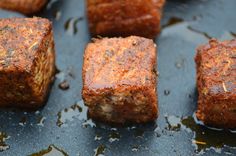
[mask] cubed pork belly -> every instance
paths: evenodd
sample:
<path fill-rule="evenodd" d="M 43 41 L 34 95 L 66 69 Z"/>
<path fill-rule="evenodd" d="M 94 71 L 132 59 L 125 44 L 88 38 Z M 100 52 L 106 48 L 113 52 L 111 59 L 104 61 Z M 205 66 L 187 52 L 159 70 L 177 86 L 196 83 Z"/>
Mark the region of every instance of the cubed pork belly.
<path fill-rule="evenodd" d="M 14 11 L 20 12 L 24 14 L 32 14 L 40 11 L 46 4 L 48 0 L 0 0 L 0 8 L 9 10 Z"/>
<path fill-rule="evenodd" d="M 89 43 L 86 48 L 84 56 L 83 73 L 83 86 L 82 95 L 85 103 L 89 109 L 89 116 L 96 120 L 102 121 L 104 122 L 117 124 L 132 123 L 143 123 L 155 120 L 158 115 L 157 102 L 158 104 L 156 84 L 157 86 L 157 76 L 156 67 L 157 53 L 156 46 L 152 40 L 141 37 L 133 36 L 123 38 L 110 38 L 96 39 L 93 43 Z"/>
<path fill-rule="evenodd" d="M 198 47 L 197 52 L 196 58 L 195 58 L 197 70 L 197 84 L 199 96 L 198 101 L 197 118 L 201 120 L 205 124 L 211 126 L 223 128 L 236 128 L 236 40 L 225 41 L 221 42 L 215 39 L 211 39 L 208 44 Z"/>
<path fill-rule="evenodd" d="M 140 36 L 154 39 L 160 31 L 160 23 L 162 15 L 162 9 L 165 3 L 165 0 L 87 0 L 87 13 L 89 24 L 90 31 L 92 36 L 96 36 L 99 35 L 105 37 L 115 37 L 113 36 L 119 37 L 121 36 L 126 37 L 132 35 Z"/>
<path fill-rule="evenodd" d="M 45 104 L 50 88 L 50 86 L 53 81 L 55 70 L 55 58 L 54 43 L 52 26 L 51 22 L 46 19 L 40 18 L 10 18 L 8 19 L 0 19 L 0 107 L 16 107 L 34 109 L 39 107 Z"/>

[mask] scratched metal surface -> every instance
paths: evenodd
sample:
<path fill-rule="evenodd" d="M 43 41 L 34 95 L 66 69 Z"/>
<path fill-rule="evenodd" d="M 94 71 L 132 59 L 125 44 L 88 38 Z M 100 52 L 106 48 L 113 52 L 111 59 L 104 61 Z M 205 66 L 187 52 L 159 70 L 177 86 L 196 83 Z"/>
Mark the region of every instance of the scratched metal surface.
<path fill-rule="evenodd" d="M 87 28 L 85 9 L 83 0 L 57 0 L 50 3 L 38 16 L 48 18 L 53 21 L 56 46 L 57 60 L 57 67 L 61 71 L 57 77 L 51 92 L 47 105 L 37 112 L 28 113 L 20 111 L 12 111 L 0 110 L 0 132 L 4 132 L 9 136 L 6 140 L 0 141 L 0 144 L 10 148 L 0 153 L 0 155 L 9 156 L 22 156 L 31 154 L 47 148 L 52 144 L 62 150 L 71 156 L 86 156 L 102 154 L 111 156 L 144 155 L 154 156 L 155 155 L 181 155 L 186 156 L 199 154 L 206 155 L 232 155 L 236 154 L 236 145 L 228 139 L 236 136 L 232 135 L 221 134 L 222 140 L 217 140 L 223 147 L 217 145 L 214 141 L 220 134 L 211 131 L 211 137 L 206 135 L 203 138 L 206 143 L 209 138 L 209 144 L 200 146 L 194 143 L 198 134 L 205 127 L 201 127 L 196 131 L 190 128 L 181 123 L 182 117 L 185 118 L 193 115 L 196 105 L 197 96 L 195 84 L 195 66 L 194 61 L 195 49 L 197 45 L 207 42 L 209 36 L 221 39 L 230 39 L 235 37 L 236 29 L 236 0 L 169 0 L 164 10 L 163 24 L 165 27 L 156 41 L 158 48 L 158 67 L 160 75 L 159 80 L 158 91 L 160 115 L 157 122 L 141 126 L 136 126 L 125 128 L 113 128 L 99 124 L 95 125 L 86 119 L 85 115 L 85 108 L 80 112 L 76 109 L 72 109 L 69 107 L 81 100 L 81 90 L 82 86 L 81 71 L 84 47 L 91 40 Z M 0 18 L 18 16 L 23 16 L 19 14 L 0 10 Z M 59 89 L 58 85 L 63 79 L 67 80 L 71 88 L 67 90 Z M 58 113 L 62 115 L 60 122 L 58 120 Z M 62 111 L 68 107 L 69 111 Z M 172 129 L 176 124 L 179 126 Z"/>

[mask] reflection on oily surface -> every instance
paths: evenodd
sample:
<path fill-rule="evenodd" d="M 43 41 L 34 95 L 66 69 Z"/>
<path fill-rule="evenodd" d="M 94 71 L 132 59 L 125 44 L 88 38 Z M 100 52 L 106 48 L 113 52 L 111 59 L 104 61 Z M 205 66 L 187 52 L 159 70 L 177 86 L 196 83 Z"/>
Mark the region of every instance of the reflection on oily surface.
<path fill-rule="evenodd" d="M 66 108 L 63 110 L 59 112 L 58 112 L 57 116 L 58 116 L 57 122 L 57 126 L 61 127 L 62 126 L 66 126 L 66 124 L 70 121 L 74 121 L 72 120 L 77 119 L 81 120 L 85 122 L 89 120 L 87 116 L 87 113 L 88 109 L 86 105 L 85 107 L 83 100 L 80 101 L 75 103 L 75 104 L 68 108 Z M 93 126 L 91 122 L 92 128 L 94 125 Z"/>
<path fill-rule="evenodd" d="M 104 155 L 106 148 L 106 146 L 102 145 L 100 145 L 95 149 L 94 150 L 94 156 L 106 156 Z"/>
<path fill-rule="evenodd" d="M 193 143 L 196 147 L 196 151 L 199 152 L 209 149 L 212 149 L 219 150 L 225 146 L 232 147 L 236 147 L 236 140 L 235 142 L 236 134 L 232 131 L 228 130 L 224 130 L 207 127 L 200 124 L 198 123 L 200 122 L 196 121 L 195 117 L 185 117 L 187 118 L 183 118 L 181 122 L 184 126 L 185 131 L 186 130 L 194 133 L 193 139 L 192 141 Z"/>
<path fill-rule="evenodd" d="M 234 131 L 230 130 L 217 129 L 215 128 L 204 126 L 201 122 L 196 119 L 195 114 L 193 115 L 195 116 L 189 116 L 180 118 L 180 117 L 175 116 L 171 115 L 167 115 L 165 116 L 167 125 L 165 129 L 172 132 L 173 134 L 178 132 L 183 131 L 190 133 L 193 133 L 192 143 L 195 148 L 195 152 L 199 154 L 201 154 L 210 149 L 214 150 L 217 152 L 221 151 L 225 146 L 232 147 L 236 147 L 236 141 L 235 143 L 236 134 Z"/>
<path fill-rule="evenodd" d="M 48 148 L 48 149 L 43 150 L 37 153 L 34 153 L 28 156 L 69 156 L 68 154 L 54 145 L 50 145 Z"/>

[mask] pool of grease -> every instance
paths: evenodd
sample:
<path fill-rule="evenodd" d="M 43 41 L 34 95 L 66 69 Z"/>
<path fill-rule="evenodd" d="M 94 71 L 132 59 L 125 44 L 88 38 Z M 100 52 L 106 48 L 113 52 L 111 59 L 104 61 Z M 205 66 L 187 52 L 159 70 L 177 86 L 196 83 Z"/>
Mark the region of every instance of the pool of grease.
<path fill-rule="evenodd" d="M 7 150 L 11 147 L 6 143 L 6 140 L 10 138 L 10 136 L 9 136 L 4 132 L 0 132 L 0 152 L 2 152 Z"/>
<path fill-rule="evenodd" d="M 31 154 L 28 156 L 68 156 L 68 154 L 61 149 L 60 149 L 54 145 L 51 145 L 47 148 L 49 149 L 42 150 L 36 153 Z"/>
<path fill-rule="evenodd" d="M 228 130 L 220 130 L 207 127 L 203 125 L 195 119 L 194 114 L 196 108 L 197 96 L 195 80 L 195 66 L 194 59 L 196 47 L 200 44 L 206 43 L 210 37 L 214 37 L 222 40 L 236 38 L 236 33 L 235 0 L 201 0 L 197 1 L 193 0 L 168 0 L 167 4 L 164 10 L 164 16 L 162 22 L 163 29 L 161 34 L 156 40 L 158 47 L 158 68 L 159 76 L 158 93 L 160 114 L 158 120 L 155 122 L 142 125 L 131 125 L 124 127 L 116 127 L 94 122 L 87 117 L 87 108 L 84 104 L 81 97 L 82 81 L 81 73 L 83 60 L 83 52 L 86 45 L 90 41 L 84 5 L 84 1 L 80 0 L 51 0 L 48 6 L 40 13 L 36 15 L 52 20 L 56 45 L 57 59 L 56 63 L 59 70 L 47 104 L 42 108 L 34 112 L 26 112 L 18 110 L 0 110 L 0 155 L 8 156 L 23 155 L 28 155 L 43 156 L 48 155 L 67 156 L 89 156 L 93 155 L 98 156 L 106 155 L 113 156 L 119 155 L 120 156 L 135 155 L 140 156 L 146 155 L 150 156 L 161 155 L 179 155 L 183 156 L 196 155 L 236 155 L 236 134 Z M 20 14 L 4 11 L 0 11 L 0 17 L 23 17 Z"/>
<path fill-rule="evenodd" d="M 188 131 L 193 132 L 194 134 L 192 142 L 196 147 L 197 152 L 201 152 L 207 149 L 214 148 L 216 151 L 221 149 L 226 146 L 231 147 L 236 147 L 236 143 L 235 139 L 236 137 L 236 133 L 231 130 L 226 130 L 213 128 L 211 127 L 207 127 L 198 121 L 197 122 L 195 117 L 190 116 L 182 119 L 181 122 L 184 125 L 184 129 Z"/>

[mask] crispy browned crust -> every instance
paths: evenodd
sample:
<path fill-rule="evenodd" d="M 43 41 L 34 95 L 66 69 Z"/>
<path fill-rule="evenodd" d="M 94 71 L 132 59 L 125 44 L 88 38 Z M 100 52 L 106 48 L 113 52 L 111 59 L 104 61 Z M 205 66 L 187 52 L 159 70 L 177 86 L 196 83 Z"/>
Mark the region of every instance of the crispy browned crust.
<path fill-rule="evenodd" d="M 140 37 L 132 36 L 125 38 L 108 38 L 98 39 L 93 43 L 89 43 L 85 51 L 83 69 L 83 85 L 82 96 L 86 104 L 89 108 L 89 115 L 94 119 L 110 123 L 120 123 L 120 124 L 132 122 L 141 123 L 155 120 L 158 114 L 157 107 L 157 96 L 156 85 L 157 81 L 156 74 L 156 45 L 151 40 Z"/>
<path fill-rule="evenodd" d="M 162 14 L 162 10 L 165 0 L 123 0 L 87 0 L 87 13 L 89 24 L 90 31 L 93 37 L 94 36 L 98 35 L 106 37 L 117 36 L 122 36 L 124 37 L 128 36 L 133 35 L 141 36 L 149 38 L 155 38 L 160 31 L 160 22 Z"/>
<path fill-rule="evenodd" d="M 208 44 L 201 46 L 197 49 L 197 54 L 195 59 L 197 67 L 197 83 L 199 95 L 198 103 L 197 118 L 201 120 L 206 124 L 211 126 L 227 128 L 236 128 L 236 40 L 220 42 L 214 39 L 211 39 Z"/>
<path fill-rule="evenodd" d="M 9 19 L 0 19 L 0 91 L 0 107 L 19 107 L 32 109 L 37 108 L 41 106 L 45 103 L 48 93 L 50 89 L 50 85 L 53 81 L 55 69 L 55 59 L 54 44 L 52 26 L 50 22 L 46 19 L 38 18 L 13 18 Z"/>
<path fill-rule="evenodd" d="M 44 7 L 48 0 L 0 0 L 0 8 L 1 8 L 14 11 L 20 12 L 26 14 L 30 14 L 38 12 Z"/>

